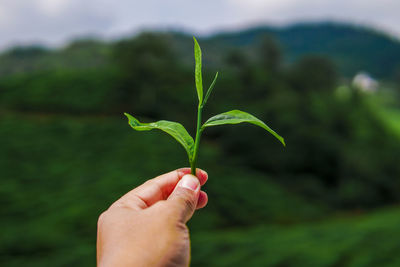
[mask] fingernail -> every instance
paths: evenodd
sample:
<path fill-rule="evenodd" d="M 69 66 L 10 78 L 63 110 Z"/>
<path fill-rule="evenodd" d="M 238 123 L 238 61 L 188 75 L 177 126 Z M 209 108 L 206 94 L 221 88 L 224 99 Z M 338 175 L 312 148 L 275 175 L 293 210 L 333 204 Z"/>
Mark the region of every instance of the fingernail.
<path fill-rule="evenodd" d="M 194 176 L 189 174 L 184 176 L 183 176 L 179 184 L 179 186 L 185 188 L 189 189 L 193 191 L 197 191 L 196 190 L 199 186 L 200 185 L 199 180 Z"/>

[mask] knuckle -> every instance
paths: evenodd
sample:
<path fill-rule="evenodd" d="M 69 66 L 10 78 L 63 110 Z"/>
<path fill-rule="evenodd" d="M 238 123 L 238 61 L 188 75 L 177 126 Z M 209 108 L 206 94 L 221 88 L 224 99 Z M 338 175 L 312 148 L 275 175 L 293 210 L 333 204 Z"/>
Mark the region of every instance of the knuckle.
<path fill-rule="evenodd" d="M 149 179 L 151 180 L 147 180 L 143 185 L 150 186 L 154 186 L 155 182 L 155 180 L 153 179 Z"/>
<path fill-rule="evenodd" d="M 106 220 L 107 214 L 107 210 L 103 212 L 99 215 L 97 224 L 99 225 L 97 226 L 101 226 Z"/>
<path fill-rule="evenodd" d="M 193 197 L 190 196 L 186 196 L 182 198 L 183 205 L 189 210 L 194 210 L 196 206 L 196 204 L 193 198 Z"/>

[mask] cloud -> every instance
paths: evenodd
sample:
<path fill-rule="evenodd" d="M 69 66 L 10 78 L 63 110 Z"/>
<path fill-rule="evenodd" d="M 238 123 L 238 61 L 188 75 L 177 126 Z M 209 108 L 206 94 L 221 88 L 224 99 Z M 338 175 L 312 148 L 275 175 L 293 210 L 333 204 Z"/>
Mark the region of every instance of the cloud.
<path fill-rule="evenodd" d="M 60 44 L 68 38 L 74 36 L 90 33 L 99 33 L 110 28 L 113 24 L 114 18 L 101 9 L 96 8 L 95 1 L 91 0 L 86 1 L 68 0 L 20 0 L 16 1 L 0 2 L 0 13 L 7 14 L 6 18 L 0 20 L 0 36 L 6 37 L 0 40 L 0 47 L 17 43 L 21 44 L 35 42 L 42 42 L 52 44 Z"/>
<path fill-rule="evenodd" d="M 111 37 L 127 34 L 146 27 L 169 27 L 182 28 L 199 33 L 207 33 L 220 29 L 230 29 L 260 23 L 282 25 L 293 22 L 307 20 L 335 20 L 353 22 L 371 25 L 384 29 L 400 37 L 400 17 L 397 12 L 400 8 L 400 1 L 396 0 L 281 0 L 206 0 L 198 1 L 176 0 L 163 1 L 149 0 L 84 0 L 0 0 L 0 48 L 12 44 L 38 42 L 54 45 L 62 43 L 72 37 L 87 34 L 93 34 Z"/>
<path fill-rule="evenodd" d="M 65 0 L 38 0 L 38 6 L 41 10 L 42 12 L 51 17 L 55 17 L 62 14 L 63 11 L 67 9 L 71 5 L 71 1 Z"/>

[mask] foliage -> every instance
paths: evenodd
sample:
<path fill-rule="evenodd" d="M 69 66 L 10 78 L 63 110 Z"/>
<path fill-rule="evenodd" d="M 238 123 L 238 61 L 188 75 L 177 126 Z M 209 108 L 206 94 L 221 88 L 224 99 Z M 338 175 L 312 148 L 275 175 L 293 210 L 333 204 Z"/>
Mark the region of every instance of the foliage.
<path fill-rule="evenodd" d="M 190 222 L 194 266 L 397 266 L 399 210 L 400 145 L 398 89 L 395 85 L 370 96 L 347 86 L 336 87 L 344 82 L 342 68 L 322 56 L 293 57 L 284 41 L 263 40 L 261 45 L 254 41 L 244 44 L 245 39 L 225 40 L 214 37 L 201 40 L 205 50 L 202 73 L 203 84 L 214 84 L 213 75 L 217 68 L 222 70 L 218 78 L 218 90 L 204 94 L 204 102 L 209 99 L 203 117 L 211 117 L 223 110 L 247 110 L 281 131 L 289 145 L 285 150 L 272 138 L 265 138 L 264 131 L 248 127 L 207 127 L 207 135 L 203 136 L 198 165 L 208 171 L 210 178 L 204 188 L 209 196 L 208 208 L 198 211 Z M 154 130 L 145 135 L 127 130 L 120 114 L 125 111 L 142 115 L 144 121 L 158 121 L 164 118 L 172 118 L 187 126 L 187 134 L 196 132 L 192 119 L 197 114 L 193 108 L 193 99 L 197 98 L 193 83 L 190 37 L 181 34 L 151 33 L 109 44 L 81 40 L 61 50 L 31 49 L 1 55 L 0 65 L 0 211 L 2 235 L 0 239 L 0 266 L 86 266 L 95 264 L 96 223 L 98 215 L 120 196 L 149 178 L 182 166 L 185 157 L 180 148 Z M 363 66 L 356 58 L 348 57 L 356 66 Z M 351 38 L 364 38 L 349 31 Z M 310 30 L 307 41 L 313 42 Z M 292 37 L 300 38 L 302 30 Z M 295 61 L 287 65 L 287 58 Z"/>
<path fill-rule="evenodd" d="M 193 234 L 194 245 L 193 250 L 202 252 L 194 255 L 193 260 L 194 266 L 281 266 L 347 266 L 351 267 L 366 266 L 398 266 L 400 262 L 396 255 L 399 247 L 397 238 L 392 237 L 400 233 L 398 226 L 400 222 L 400 213 L 398 209 L 390 209 L 368 215 L 354 215 L 353 218 L 344 216 L 320 223 L 303 224 L 292 226 L 282 226 L 268 225 L 246 229 L 231 229 L 219 232 L 202 232 Z"/>
<path fill-rule="evenodd" d="M 274 136 L 284 145 L 285 145 L 284 139 L 280 136 L 263 122 L 252 115 L 242 111 L 236 110 L 231 111 L 216 115 L 209 119 L 202 125 L 202 111 L 214 87 L 218 75 L 218 71 L 206 94 L 206 98 L 203 98 L 202 65 L 202 58 L 201 49 L 195 37 L 193 37 L 194 41 L 195 69 L 195 81 L 198 98 L 198 111 L 196 135 L 195 142 L 182 125 L 178 123 L 164 120 L 153 123 L 141 123 L 131 115 L 125 113 L 129 120 L 129 125 L 134 129 L 140 131 L 147 131 L 153 129 L 159 129 L 169 134 L 177 140 L 185 149 L 188 155 L 189 163 L 191 167 L 191 172 L 194 176 L 196 172 L 197 155 L 199 147 L 200 138 L 203 131 L 206 127 L 228 124 L 235 124 L 243 122 L 248 122 L 263 128 Z"/>

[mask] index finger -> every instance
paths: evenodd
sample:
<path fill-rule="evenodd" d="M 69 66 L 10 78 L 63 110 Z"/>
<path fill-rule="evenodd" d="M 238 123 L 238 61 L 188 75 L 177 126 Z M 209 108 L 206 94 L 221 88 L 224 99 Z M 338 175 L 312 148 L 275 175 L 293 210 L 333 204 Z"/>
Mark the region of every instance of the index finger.
<path fill-rule="evenodd" d="M 118 200 L 115 204 L 122 204 L 129 207 L 134 208 L 144 209 L 152 205 L 161 200 L 166 200 L 170 194 L 171 194 L 179 180 L 186 174 L 190 174 L 191 170 L 190 168 L 181 168 L 159 176 L 155 178 L 149 180 L 143 184 L 127 193 Z M 201 185 L 202 185 L 207 181 L 208 177 L 207 173 L 200 169 L 196 169 L 196 176 L 199 180 Z"/>

